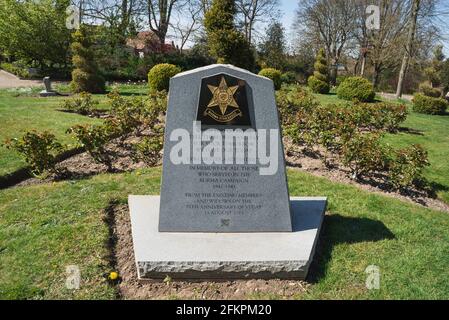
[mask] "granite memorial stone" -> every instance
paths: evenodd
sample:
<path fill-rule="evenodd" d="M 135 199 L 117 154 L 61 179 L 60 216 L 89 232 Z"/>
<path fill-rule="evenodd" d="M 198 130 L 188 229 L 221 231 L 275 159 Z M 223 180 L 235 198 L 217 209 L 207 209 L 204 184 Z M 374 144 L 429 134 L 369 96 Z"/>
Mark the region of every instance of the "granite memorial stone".
<path fill-rule="evenodd" d="M 161 196 L 129 196 L 129 203 L 134 249 L 139 279 L 162 278 L 168 275 L 173 278 L 194 279 L 265 278 L 305 278 L 312 260 L 327 202 L 327 198 L 290 198 L 288 190 L 284 155 L 273 81 L 231 65 L 213 65 L 182 73 L 171 79 L 166 121 Z"/>

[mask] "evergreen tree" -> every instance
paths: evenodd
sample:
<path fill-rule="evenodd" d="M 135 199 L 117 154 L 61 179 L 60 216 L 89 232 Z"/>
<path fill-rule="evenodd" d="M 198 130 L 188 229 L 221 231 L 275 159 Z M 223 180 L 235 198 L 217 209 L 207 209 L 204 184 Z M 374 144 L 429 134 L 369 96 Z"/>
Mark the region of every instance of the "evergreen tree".
<path fill-rule="evenodd" d="M 262 59 L 267 67 L 275 68 L 282 71 L 285 67 L 285 55 L 286 49 L 285 44 L 286 42 L 284 32 L 284 28 L 280 22 L 274 21 L 266 30 L 266 36 L 264 40 L 260 46 L 260 54 Z"/>
<path fill-rule="evenodd" d="M 91 48 L 92 42 L 86 34 L 86 31 L 83 26 L 81 29 L 75 32 L 73 36 L 74 40 L 71 46 L 71 48 L 73 55 L 72 61 L 74 68 L 72 72 L 72 78 L 71 87 L 73 92 L 77 93 L 81 92 L 100 93 L 105 92 L 105 81 L 103 77 L 99 75 L 98 68 L 94 60 L 94 56 Z"/>
<path fill-rule="evenodd" d="M 330 88 L 329 84 L 328 71 L 327 61 L 324 49 L 320 49 L 316 58 L 316 61 L 314 65 L 315 70 L 313 75 L 308 79 L 308 84 L 312 91 L 316 93 L 326 94 L 329 93 Z"/>
<path fill-rule="evenodd" d="M 234 18 L 236 13 L 235 0 L 213 0 L 211 7 L 206 13 L 204 22 L 207 34 L 208 44 L 210 54 L 216 59 L 218 63 L 232 64 L 249 70 L 253 70 L 255 66 L 255 60 L 253 51 L 243 35 L 236 28 L 234 24 Z"/>

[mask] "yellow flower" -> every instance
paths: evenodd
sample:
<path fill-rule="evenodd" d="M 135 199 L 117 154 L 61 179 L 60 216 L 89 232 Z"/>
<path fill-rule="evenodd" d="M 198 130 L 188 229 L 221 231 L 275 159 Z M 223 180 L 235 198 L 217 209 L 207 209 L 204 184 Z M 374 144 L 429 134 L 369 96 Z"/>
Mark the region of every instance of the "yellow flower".
<path fill-rule="evenodd" d="M 110 272 L 109 277 L 110 280 L 117 280 L 119 276 L 117 272 Z"/>

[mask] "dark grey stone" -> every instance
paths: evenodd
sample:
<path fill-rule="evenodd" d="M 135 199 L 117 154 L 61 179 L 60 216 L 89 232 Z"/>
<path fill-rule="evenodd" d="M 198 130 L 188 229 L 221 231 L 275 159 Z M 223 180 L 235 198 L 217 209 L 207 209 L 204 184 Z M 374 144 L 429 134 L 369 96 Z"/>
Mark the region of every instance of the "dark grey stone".
<path fill-rule="evenodd" d="M 274 82 L 264 77 L 258 76 L 245 70 L 228 65 L 213 65 L 179 74 L 170 80 L 169 104 L 167 114 L 163 166 L 159 228 L 159 232 L 211 232 L 224 233 L 247 232 L 292 232 L 292 221 L 283 150 L 278 113 L 275 101 Z M 252 165 L 248 164 L 226 165 L 200 165 L 189 164 L 174 165 L 170 159 L 170 152 L 177 143 L 170 141 L 170 136 L 174 130 L 182 128 L 188 131 L 191 138 L 193 134 L 193 121 L 197 120 L 199 105 L 202 81 L 217 75 L 244 80 L 250 120 L 250 124 L 253 129 L 279 130 L 277 156 L 278 170 L 274 175 L 260 175 L 258 170 L 264 166 L 259 163 Z M 219 129 L 234 128 L 233 126 L 226 127 L 212 126 Z M 209 175 L 215 175 L 212 180 Z"/>
<path fill-rule="evenodd" d="M 51 82 L 50 77 L 45 77 L 43 80 L 43 81 L 45 88 L 46 89 L 40 92 L 40 96 L 43 97 L 58 96 L 59 94 L 55 91 L 53 90 L 51 86 Z"/>

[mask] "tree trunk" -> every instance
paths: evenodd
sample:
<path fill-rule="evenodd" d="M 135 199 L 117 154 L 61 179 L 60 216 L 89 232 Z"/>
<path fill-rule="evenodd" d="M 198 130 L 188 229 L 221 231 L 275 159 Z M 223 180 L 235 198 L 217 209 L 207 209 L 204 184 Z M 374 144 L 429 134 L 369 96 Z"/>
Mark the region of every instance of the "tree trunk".
<path fill-rule="evenodd" d="M 362 57 L 362 62 L 361 67 L 360 76 L 363 77 L 365 73 L 366 63 L 366 54 L 363 54 Z"/>
<path fill-rule="evenodd" d="M 406 73 L 408 68 L 411 55 L 412 48 L 415 37 L 417 21 L 418 14 L 420 9 L 420 0 L 413 0 L 412 9 L 410 19 L 410 26 L 406 46 L 406 50 L 403 58 L 398 81 L 396 96 L 398 99 L 402 97 L 403 85 Z"/>

